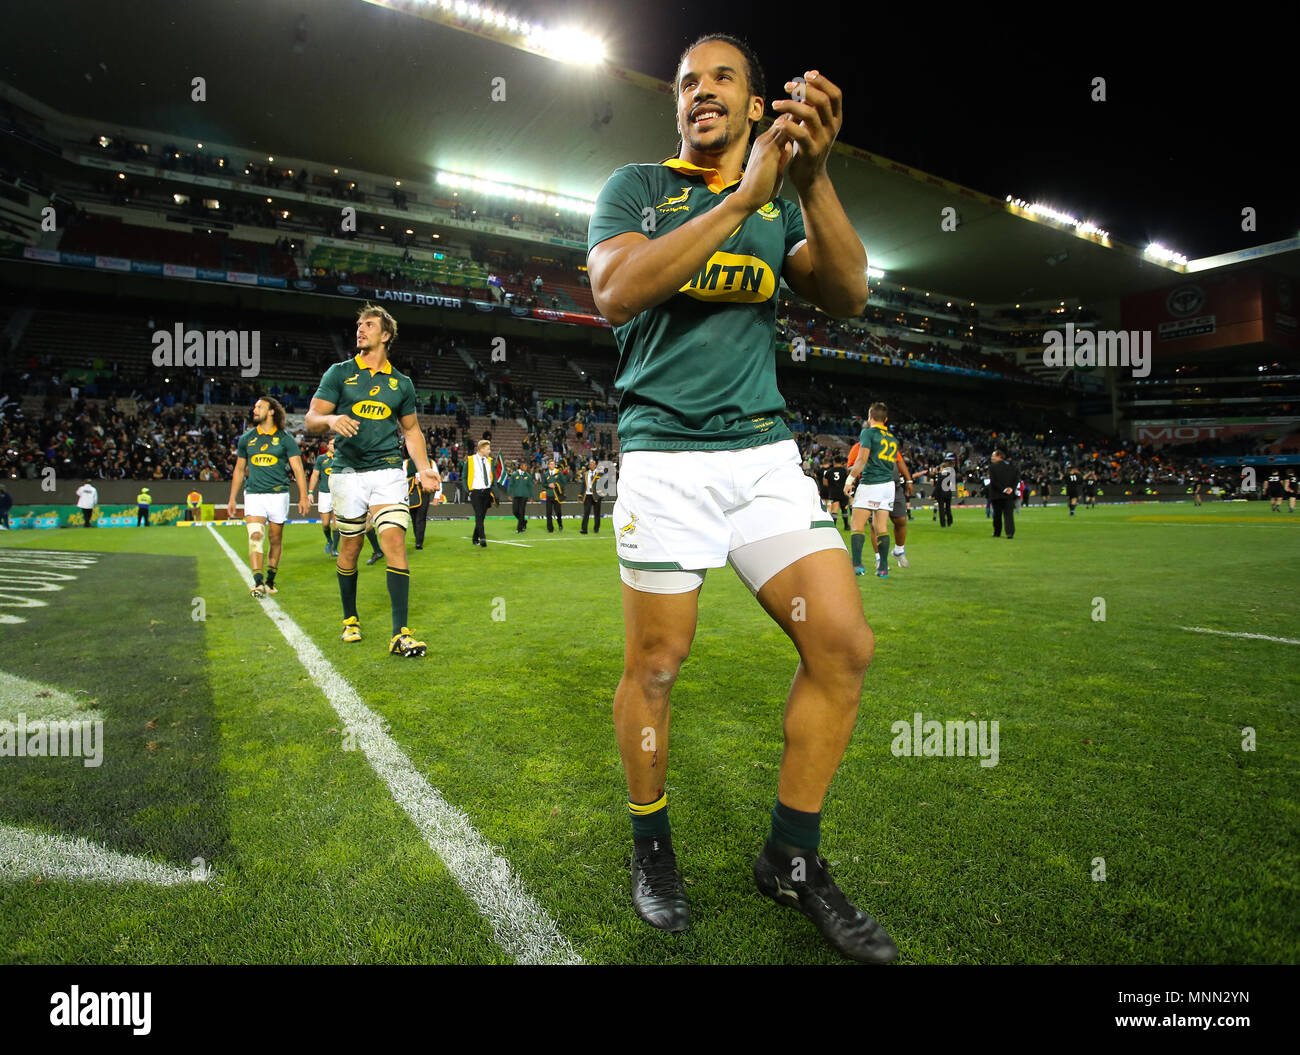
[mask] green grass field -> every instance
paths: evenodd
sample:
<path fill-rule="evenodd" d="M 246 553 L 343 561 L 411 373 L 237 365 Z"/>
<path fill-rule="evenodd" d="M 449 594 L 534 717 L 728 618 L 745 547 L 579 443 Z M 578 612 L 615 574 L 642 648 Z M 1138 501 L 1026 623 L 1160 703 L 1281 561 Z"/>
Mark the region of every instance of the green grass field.
<path fill-rule="evenodd" d="M 1272 963 L 1300 961 L 1300 576 L 1300 517 L 1253 504 L 1101 507 L 1070 519 L 1061 505 L 1020 514 L 1015 541 L 993 540 L 982 510 L 958 510 L 956 527 L 943 532 L 920 510 L 907 542 L 911 568 L 857 580 L 878 643 L 853 741 L 825 806 L 823 849 L 846 893 L 886 924 L 907 963 Z M 0 672 L 46 688 L 0 699 L 0 720 L 41 713 L 43 693 L 64 693 L 104 714 L 104 764 L 87 769 L 78 758 L 0 758 L 0 961 L 32 963 L 499 963 L 513 959 L 360 750 L 345 750 L 345 724 L 207 529 L 172 528 L 0 533 L 0 610 L 27 621 L 0 624 Z M 317 526 L 288 527 L 277 603 L 377 715 L 415 768 L 497 851 L 580 957 L 590 963 L 841 963 L 804 918 L 773 906 L 754 891 L 749 864 L 765 838 L 781 749 L 781 710 L 797 656 L 728 568 L 709 573 L 694 649 L 676 686 L 669 791 L 675 843 L 695 917 L 691 931 L 674 937 L 651 930 L 633 915 L 628 892 L 629 821 L 609 710 L 623 658 L 620 588 L 610 535 L 549 534 L 535 521 L 521 538 L 506 519 L 489 520 L 489 536 L 530 545 L 471 548 L 467 522 L 431 523 L 424 551 L 412 554 L 412 626 L 431 646 L 424 661 L 389 658 L 383 565 L 359 570 L 363 643 L 341 644 L 336 581 Z M 58 879 L 11 846 L 17 831 L 74 839 L 185 871 L 203 857 L 212 879 L 174 885 Z M 914 715 L 999 722 L 999 764 L 968 757 L 895 757 L 891 725 Z M 31 608 L 4 605 L 30 567 L 12 556 L 19 549 L 95 552 L 99 558 Z M 1184 626 L 1272 636 L 1284 641 L 1190 633 Z M 243 557 L 247 538 L 238 527 L 218 532 Z"/>

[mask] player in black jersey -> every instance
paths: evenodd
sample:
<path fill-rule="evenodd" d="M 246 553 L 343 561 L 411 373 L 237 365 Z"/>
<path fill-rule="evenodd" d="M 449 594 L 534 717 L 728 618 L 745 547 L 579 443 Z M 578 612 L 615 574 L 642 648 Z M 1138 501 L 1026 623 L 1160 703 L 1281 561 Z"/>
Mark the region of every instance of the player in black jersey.
<path fill-rule="evenodd" d="M 1193 474 L 1190 482 L 1194 485 L 1194 506 L 1200 506 L 1203 504 L 1203 493 L 1207 486 L 1207 481 L 1203 471 L 1197 470 Z"/>
<path fill-rule="evenodd" d="M 1081 479 L 1080 472 L 1072 465 L 1067 466 L 1065 481 L 1070 516 L 1074 516 L 1077 503 L 1080 495 Z"/>
<path fill-rule="evenodd" d="M 837 452 L 834 456 L 832 465 L 822 471 L 823 496 L 827 511 L 834 520 L 837 516 L 841 517 L 845 531 L 850 529 L 848 504 L 844 494 L 844 485 L 847 478 L 847 467 L 844 454 Z"/>
<path fill-rule="evenodd" d="M 1270 500 L 1270 512 L 1281 512 L 1281 501 L 1286 495 L 1286 490 L 1283 483 L 1283 475 L 1280 469 L 1274 468 L 1267 479 L 1266 490 L 1266 495 Z"/>
<path fill-rule="evenodd" d="M 1043 507 L 1048 505 L 1050 485 L 1050 480 L 1047 474 L 1043 473 L 1038 478 L 1036 484 Z"/>
<path fill-rule="evenodd" d="M 1086 508 L 1095 508 L 1098 485 L 1098 479 L 1095 471 L 1089 471 L 1084 478 L 1084 496 Z"/>
<path fill-rule="evenodd" d="M 1295 513 L 1297 497 L 1300 497 L 1300 484 L 1294 470 L 1283 470 L 1283 483 L 1285 495 L 1288 501 L 1288 513 Z"/>

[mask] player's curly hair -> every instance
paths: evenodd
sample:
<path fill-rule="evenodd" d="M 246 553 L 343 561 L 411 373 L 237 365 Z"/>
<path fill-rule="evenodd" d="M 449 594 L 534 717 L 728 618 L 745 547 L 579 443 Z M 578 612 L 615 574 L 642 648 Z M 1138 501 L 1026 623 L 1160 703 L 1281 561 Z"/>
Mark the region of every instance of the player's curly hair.
<path fill-rule="evenodd" d="M 358 321 L 364 317 L 377 317 L 380 321 L 382 331 L 390 336 L 387 347 L 390 352 L 397 339 L 398 333 L 398 325 L 395 319 L 384 307 L 367 303 L 356 312 Z"/>
<path fill-rule="evenodd" d="M 278 430 L 283 430 L 286 420 L 286 412 L 282 404 L 276 399 L 268 395 L 260 396 L 260 400 L 267 403 L 270 409 L 274 426 Z"/>
<path fill-rule="evenodd" d="M 742 39 L 724 33 L 709 33 L 698 38 L 684 49 L 679 58 L 673 80 L 674 95 L 676 95 L 678 84 L 678 75 L 685 60 L 690 51 L 703 44 L 716 41 L 726 43 L 740 51 L 745 60 L 747 81 L 750 96 L 758 96 L 767 101 L 765 76 L 762 65 L 752 47 Z M 759 120 L 751 124 L 749 142 L 751 148 L 759 133 Z"/>

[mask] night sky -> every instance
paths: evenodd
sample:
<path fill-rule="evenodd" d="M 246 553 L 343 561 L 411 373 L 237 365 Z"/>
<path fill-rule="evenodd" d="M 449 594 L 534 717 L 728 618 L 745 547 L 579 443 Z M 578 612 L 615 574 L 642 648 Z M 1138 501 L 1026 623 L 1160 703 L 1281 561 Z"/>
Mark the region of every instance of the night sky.
<path fill-rule="evenodd" d="M 688 5 L 630 0 L 520 0 L 500 6 L 553 27 L 573 23 L 606 38 L 612 62 L 667 80 L 684 45 L 705 32 L 723 31 L 749 39 L 764 63 L 770 86 L 815 67 L 845 90 L 843 141 L 993 195 L 1039 200 L 1098 224 L 1122 241 L 1141 246 L 1157 240 L 1193 259 L 1292 237 L 1300 232 L 1300 172 L 1297 121 L 1296 58 L 1285 53 L 1295 29 L 1261 16 L 1231 23 L 1221 11 L 1213 25 L 1176 6 L 1130 7 L 1140 21 L 1091 13 L 1043 22 L 1021 12 L 1016 25 L 982 5 L 930 14 L 922 7 L 803 3 L 769 5 L 726 2 Z M 1105 77 L 1107 102 L 1091 101 L 1092 78 Z M 1256 232 L 1241 230 L 1244 206 L 1257 209 Z"/>

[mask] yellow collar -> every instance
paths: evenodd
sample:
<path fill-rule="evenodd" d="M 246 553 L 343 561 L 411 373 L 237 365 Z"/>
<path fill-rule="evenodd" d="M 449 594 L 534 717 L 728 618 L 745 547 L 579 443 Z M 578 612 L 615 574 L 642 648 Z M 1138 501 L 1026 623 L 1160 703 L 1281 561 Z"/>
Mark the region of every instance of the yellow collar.
<path fill-rule="evenodd" d="M 270 429 L 265 429 L 259 424 L 256 428 L 256 432 L 263 435 L 272 435 L 277 431 L 273 425 Z"/>
<path fill-rule="evenodd" d="M 361 355 L 354 356 L 354 361 L 359 368 L 369 370 L 373 373 L 379 373 L 392 374 L 391 361 L 385 360 L 383 367 L 377 370 L 374 370 L 365 364 Z"/>
<path fill-rule="evenodd" d="M 665 167 L 688 174 L 702 176 L 708 189 L 715 194 L 729 186 L 739 183 L 739 179 L 724 184 L 717 169 L 701 167 L 685 161 L 679 158 L 671 158 L 660 163 Z"/>

